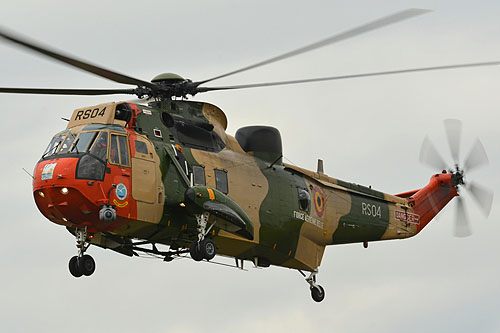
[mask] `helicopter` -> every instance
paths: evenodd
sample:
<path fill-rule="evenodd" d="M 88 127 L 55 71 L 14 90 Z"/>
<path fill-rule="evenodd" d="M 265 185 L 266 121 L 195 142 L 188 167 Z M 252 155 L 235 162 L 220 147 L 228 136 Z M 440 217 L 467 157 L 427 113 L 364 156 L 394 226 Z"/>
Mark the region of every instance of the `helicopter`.
<path fill-rule="evenodd" d="M 130 94 L 150 102 L 111 102 L 74 109 L 65 129 L 55 134 L 35 167 L 33 175 L 33 196 L 38 209 L 49 221 L 66 227 L 76 239 L 78 253 L 69 260 L 69 271 L 74 277 L 89 276 L 96 270 L 95 260 L 85 252 L 91 244 L 129 256 L 147 253 L 161 256 L 165 262 L 188 253 L 194 261 L 211 261 L 216 254 L 235 258 L 237 266 L 243 268 L 244 261 L 250 261 L 257 267 L 280 266 L 298 270 L 305 278 L 314 301 L 321 302 L 325 296 L 324 288 L 316 281 L 326 245 L 361 243 L 367 248 L 369 242 L 412 237 L 419 233 L 454 197 L 458 197 L 456 234 L 463 237 L 470 233 L 459 191 L 462 186 L 468 188 L 487 216 L 491 208 L 492 192 L 465 180 L 465 172 L 488 163 L 483 145 L 478 140 L 462 166 L 459 161 L 460 122 L 450 120 L 445 123 L 454 163 L 451 168 L 444 162 L 428 138 L 423 143 L 420 159 L 440 172 L 432 176 L 429 184 L 420 189 L 393 195 L 327 176 L 320 160 L 316 172 L 284 163 L 281 137 L 278 129 L 267 126 L 249 126 L 241 128 L 232 136 L 226 133 L 227 117 L 221 109 L 210 103 L 191 101 L 186 97 L 210 91 L 242 89 L 406 73 L 411 72 L 498 65 L 499 61 L 430 67 L 351 75 L 206 88 L 207 83 L 294 56 L 426 13 L 420 9 L 409 9 L 379 19 L 312 44 L 249 66 L 201 81 L 193 81 L 172 73 L 159 74 L 150 82 L 114 72 L 53 50 L 0 28 L 0 37 L 15 44 L 118 83 L 136 86 L 132 89 L 78 89 L 0 88 L 1 93 L 73 95 L 95 95 Z M 157 244 L 168 246 L 168 251 L 159 251 Z"/>

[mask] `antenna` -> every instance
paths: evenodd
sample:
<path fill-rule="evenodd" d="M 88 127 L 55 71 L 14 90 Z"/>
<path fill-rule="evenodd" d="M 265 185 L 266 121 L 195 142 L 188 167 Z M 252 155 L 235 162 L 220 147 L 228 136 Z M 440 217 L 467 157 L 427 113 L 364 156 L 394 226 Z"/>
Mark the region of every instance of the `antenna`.
<path fill-rule="evenodd" d="M 322 159 L 318 159 L 317 164 L 317 172 L 320 174 L 324 174 L 323 160 Z"/>
<path fill-rule="evenodd" d="M 24 170 L 34 181 L 34 176 L 28 172 L 25 168 L 22 168 L 22 170 Z"/>

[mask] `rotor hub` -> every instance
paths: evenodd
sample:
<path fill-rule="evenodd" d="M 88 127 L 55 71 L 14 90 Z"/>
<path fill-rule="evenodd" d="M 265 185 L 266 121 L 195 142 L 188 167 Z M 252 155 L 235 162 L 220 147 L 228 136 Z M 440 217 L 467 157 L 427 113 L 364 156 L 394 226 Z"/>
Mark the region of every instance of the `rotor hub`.
<path fill-rule="evenodd" d="M 175 83 L 185 81 L 185 79 L 179 75 L 174 73 L 164 73 L 157 75 L 150 81 L 154 83 L 162 82 Z"/>

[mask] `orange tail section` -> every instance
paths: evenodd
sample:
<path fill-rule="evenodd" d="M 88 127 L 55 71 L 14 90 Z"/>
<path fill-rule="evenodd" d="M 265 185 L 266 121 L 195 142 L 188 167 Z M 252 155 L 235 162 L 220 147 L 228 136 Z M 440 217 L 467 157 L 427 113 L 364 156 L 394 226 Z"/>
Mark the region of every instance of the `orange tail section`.
<path fill-rule="evenodd" d="M 454 197 L 459 195 L 456 186 L 462 182 L 462 174 L 442 173 L 432 176 L 428 185 L 421 189 L 413 193 L 408 198 L 409 204 L 420 217 L 420 222 L 417 228 L 417 233 L 421 231 Z"/>

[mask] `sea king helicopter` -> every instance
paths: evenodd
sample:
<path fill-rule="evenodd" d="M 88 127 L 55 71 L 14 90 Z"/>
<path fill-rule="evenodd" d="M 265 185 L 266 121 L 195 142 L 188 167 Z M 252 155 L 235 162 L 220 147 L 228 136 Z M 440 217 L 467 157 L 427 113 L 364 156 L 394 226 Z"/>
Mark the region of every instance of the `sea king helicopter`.
<path fill-rule="evenodd" d="M 460 236 L 467 236 L 469 228 L 459 190 L 465 183 L 465 173 L 488 162 L 483 146 L 478 140 L 463 165 L 459 164 L 460 122 L 451 120 L 445 123 L 454 163 L 451 168 L 443 161 L 430 141 L 424 140 L 420 161 L 438 169 L 424 188 L 394 195 L 326 176 L 321 159 L 315 172 L 283 162 L 282 144 L 279 130 L 268 126 L 250 126 L 241 128 L 232 136 L 226 133 L 227 119 L 223 111 L 213 104 L 188 100 L 187 96 L 209 91 L 241 89 L 456 68 L 496 65 L 500 62 L 475 63 L 242 85 L 207 87 L 207 83 L 335 43 L 428 12 L 421 9 L 408 9 L 379 19 L 312 44 L 246 67 L 201 81 L 193 81 L 171 73 L 160 74 L 150 82 L 117 73 L 61 53 L 1 28 L 0 36 L 6 41 L 118 83 L 136 86 L 130 89 L 78 89 L 0 88 L 3 93 L 73 95 L 99 95 L 128 94 L 146 98 L 146 102 L 109 102 L 75 109 L 64 130 L 54 135 L 35 167 L 33 175 L 33 196 L 38 209 L 51 222 L 64 226 L 75 236 L 78 253 L 69 260 L 69 272 L 76 277 L 93 275 L 96 266 L 93 258 L 85 252 L 91 244 L 129 256 L 145 253 L 158 256 L 167 261 L 189 254 L 194 261 L 211 261 L 216 254 L 235 258 L 237 267 L 242 268 L 244 261 L 250 261 L 257 267 L 280 266 L 298 270 L 305 278 L 314 301 L 319 302 L 325 298 L 325 291 L 316 280 L 326 245 L 369 242 L 412 237 L 419 233 L 451 199 L 458 196 L 456 232 Z M 486 215 L 491 208 L 492 192 L 469 181 L 466 186 Z M 158 250 L 160 244 L 169 250 Z"/>

